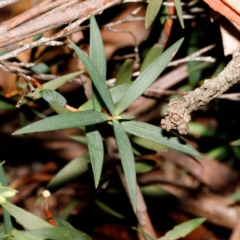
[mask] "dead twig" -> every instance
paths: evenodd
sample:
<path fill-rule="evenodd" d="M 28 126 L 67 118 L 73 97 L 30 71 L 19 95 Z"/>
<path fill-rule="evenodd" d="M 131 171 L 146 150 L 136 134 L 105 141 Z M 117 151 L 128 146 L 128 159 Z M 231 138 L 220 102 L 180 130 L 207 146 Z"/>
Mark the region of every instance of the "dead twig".
<path fill-rule="evenodd" d="M 101 0 L 97 1 L 93 0 L 89 0 L 80 3 L 76 3 L 72 5 L 67 5 L 61 8 L 61 11 L 53 10 L 37 18 L 33 21 L 29 21 L 7 32 L 0 37 L 0 42 L 1 52 L 7 51 L 9 49 L 3 47 L 16 43 L 22 40 L 33 36 L 40 33 L 53 29 L 55 29 L 63 25 L 70 23 L 70 25 L 66 27 L 62 30 L 56 34 L 50 37 L 46 38 L 42 38 L 37 41 L 28 44 L 24 44 L 16 45 L 17 49 L 6 54 L 0 57 L 0 60 L 5 60 L 14 57 L 19 53 L 32 48 L 47 44 L 48 42 L 56 40 L 67 36 L 75 31 L 79 31 L 79 27 L 82 22 L 89 18 L 89 13 L 97 14 L 102 13 L 106 9 L 110 7 L 121 3 L 121 0 Z"/>
<path fill-rule="evenodd" d="M 147 233 L 154 238 L 156 238 L 156 234 L 153 227 L 147 211 L 147 207 L 146 205 L 140 189 L 138 185 L 137 186 L 137 204 L 136 213 L 135 213 L 138 220 L 139 227 L 145 232 Z M 118 174 L 124 187 L 124 188 L 128 194 L 128 189 L 125 177 L 120 167 L 118 166 L 116 166 Z M 147 239 L 143 236 L 141 236 L 141 239 Z"/>
<path fill-rule="evenodd" d="M 240 65 L 240 55 L 238 51 L 233 57 L 233 58 L 222 72 L 216 77 L 212 79 L 207 79 L 201 87 L 197 88 L 193 91 L 189 92 L 188 95 L 184 96 L 179 99 L 174 99 L 170 100 L 167 111 L 165 115 L 165 118 L 161 120 L 161 127 L 169 131 L 172 129 L 176 129 L 181 134 L 187 134 L 188 130 L 188 124 L 191 119 L 191 112 L 206 104 L 210 101 L 229 89 L 229 88 L 240 80 L 240 73 L 239 69 Z"/>

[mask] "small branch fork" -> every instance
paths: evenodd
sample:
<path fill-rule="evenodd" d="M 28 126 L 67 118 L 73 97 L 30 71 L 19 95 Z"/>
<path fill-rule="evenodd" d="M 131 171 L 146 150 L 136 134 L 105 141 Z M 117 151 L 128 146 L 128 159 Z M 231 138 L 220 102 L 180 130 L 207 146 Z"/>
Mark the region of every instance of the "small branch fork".
<path fill-rule="evenodd" d="M 180 134 L 187 134 L 188 130 L 188 124 L 191 119 L 191 112 L 206 104 L 210 101 L 229 89 L 233 85 L 240 81 L 240 53 L 238 50 L 233 56 L 233 58 L 222 72 L 216 77 L 212 79 L 208 79 L 204 81 L 204 83 L 200 88 L 196 88 L 195 90 L 190 92 L 185 96 L 179 99 L 174 99 L 170 100 L 167 111 L 165 115 L 165 118 L 161 120 L 161 127 L 169 131 L 172 129 L 176 129 Z"/>
<path fill-rule="evenodd" d="M 12 66 L 6 64 L 4 61 L 0 61 L 0 64 L 8 71 L 16 74 L 17 76 L 22 77 L 25 79 L 26 83 L 26 87 L 23 93 L 23 94 L 18 102 L 17 102 L 16 106 L 18 109 L 21 105 L 26 95 L 30 92 L 32 93 L 32 98 L 34 98 L 34 95 L 35 89 L 32 83 L 33 83 L 39 87 L 41 89 L 43 89 L 40 83 L 35 79 L 23 73 L 18 71 L 13 67 L 10 67 Z"/>

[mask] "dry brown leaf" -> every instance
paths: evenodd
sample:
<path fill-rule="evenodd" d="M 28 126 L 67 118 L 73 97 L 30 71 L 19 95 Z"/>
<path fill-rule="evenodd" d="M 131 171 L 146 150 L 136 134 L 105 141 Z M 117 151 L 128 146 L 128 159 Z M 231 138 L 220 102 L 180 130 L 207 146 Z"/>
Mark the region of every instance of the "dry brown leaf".
<path fill-rule="evenodd" d="M 239 0 L 204 0 L 212 9 L 218 12 L 230 20 L 234 22 L 239 25 L 240 25 L 240 11 L 239 4 L 240 4 Z"/>
<path fill-rule="evenodd" d="M 222 37 L 223 46 L 224 54 L 225 56 L 231 54 L 232 54 L 237 51 L 240 47 L 240 37 L 239 39 L 240 33 L 240 26 L 234 22 L 229 20 L 229 19 L 215 11 L 211 11 L 211 17 L 214 19 L 218 19 L 220 23 L 220 29 Z M 237 10 L 240 10 L 240 1 L 236 0 L 232 0 L 232 4 L 234 5 Z"/>

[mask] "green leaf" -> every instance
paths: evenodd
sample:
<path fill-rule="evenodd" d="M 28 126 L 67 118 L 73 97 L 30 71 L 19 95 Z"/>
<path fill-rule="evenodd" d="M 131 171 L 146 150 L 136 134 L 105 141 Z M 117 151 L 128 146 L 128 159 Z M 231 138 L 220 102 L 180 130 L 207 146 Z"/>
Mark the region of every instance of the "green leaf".
<path fill-rule="evenodd" d="M 36 237 L 29 234 L 24 231 L 21 231 L 14 229 L 12 233 L 12 236 L 15 237 L 10 239 L 19 240 L 45 240 L 42 238 L 36 238 Z"/>
<path fill-rule="evenodd" d="M 120 115 L 118 116 L 117 116 L 120 121 L 120 119 L 123 120 L 130 120 L 136 118 L 134 116 L 126 115 Z"/>
<path fill-rule="evenodd" d="M 91 162 L 92 167 L 94 176 L 95 187 L 97 188 L 100 179 L 103 163 L 104 153 L 104 149 L 101 135 L 100 134 L 96 127 L 97 126 L 92 125 L 90 126 L 86 126 L 86 136 L 88 144 L 88 148 L 90 156 Z"/>
<path fill-rule="evenodd" d="M 111 215 L 121 219 L 124 219 L 124 216 L 121 214 L 117 212 L 102 202 L 98 200 L 95 200 L 96 205 L 107 213 L 109 213 Z"/>
<path fill-rule="evenodd" d="M 63 208 L 58 218 L 55 217 L 54 219 L 57 225 L 58 226 L 66 226 L 66 224 L 64 225 L 62 224 L 65 223 L 70 224 L 68 222 L 64 221 L 64 219 L 68 219 L 72 213 L 75 208 L 80 205 L 81 207 L 82 200 L 76 199 L 74 199 L 72 200 L 64 206 L 64 210 Z"/>
<path fill-rule="evenodd" d="M 68 227 L 74 229 L 74 227 L 68 222 L 62 218 L 58 217 L 54 217 L 55 222 L 58 227 Z M 76 203 L 78 204 L 74 206 L 77 206 L 80 202 L 78 199 L 76 202 L 75 200 L 75 205 Z"/>
<path fill-rule="evenodd" d="M 165 51 L 155 60 L 147 67 L 133 83 L 130 88 L 126 91 L 124 95 L 116 107 L 116 114 L 118 115 L 120 114 L 126 109 L 144 92 L 154 81 L 167 66 L 176 52 L 179 48 L 183 41 L 183 37 L 175 43 Z"/>
<path fill-rule="evenodd" d="M 40 62 L 42 63 L 39 63 L 30 68 L 33 72 L 41 74 L 42 73 L 49 73 L 50 71 L 49 67 L 44 63 Z"/>
<path fill-rule="evenodd" d="M 55 90 L 63 85 L 70 80 L 83 73 L 83 71 L 78 71 L 80 72 L 76 72 L 72 73 L 59 77 L 44 84 L 43 83 L 43 87 L 44 89 Z M 42 90 L 38 88 L 35 91 L 34 95 L 34 99 L 38 99 L 41 98 L 40 91 Z M 32 93 L 30 93 L 26 96 L 31 97 L 32 95 Z"/>
<path fill-rule="evenodd" d="M 158 143 L 175 150 L 200 158 L 202 158 L 202 156 L 192 147 L 186 143 L 181 143 L 179 139 L 179 138 L 172 136 L 168 133 L 164 131 L 160 128 L 150 124 L 142 122 L 136 121 L 126 121 L 121 123 L 125 131 L 137 136 L 148 139 L 149 140 Z M 165 132 L 169 136 L 163 136 Z"/>
<path fill-rule="evenodd" d="M 197 218 L 183 223 L 176 226 L 163 237 L 162 237 L 157 240 L 176 240 L 180 238 L 182 238 L 186 236 L 196 228 L 202 224 L 206 219 L 204 218 Z"/>
<path fill-rule="evenodd" d="M 77 127 L 82 126 L 86 126 L 94 124 L 103 122 L 108 120 L 108 115 L 100 112 L 90 111 L 83 111 L 81 112 L 72 112 L 58 115 L 47 118 L 31 124 L 13 133 L 13 135 L 18 134 L 29 133 L 45 131 L 49 131 L 63 129 Z"/>
<path fill-rule="evenodd" d="M 237 140 L 236 140 L 230 143 L 230 145 L 235 146 L 240 146 L 240 139 L 239 139 Z"/>
<path fill-rule="evenodd" d="M 148 172 L 152 170 L 153 170 L 154 166 L 146 162 L 139 162 L 139 161 L 135 163 L 136 174 L 137 173 L 143 173 Z"/>
<path fill-rule="evenodd" d="M 210 127 L 203 124 L 202 124 L 195 122 L 190 122 L 189 125 L 189 129 L 188 133 L 191 134 L 203 137 L 212 137 L 217 134 L 217 131 L 214 129 Z"/>
<path fill-rule="evenodd" d="M 14 235 L 14 240 L 44 240 L 44 238 L 40 237 L 38 237 L 31 235 L 25 231 L 21 231 L 14 229 L 12 233 L 13 237 Z"/>
<path fill-rule="evenodd" d="M 105 56 L 104 47 L 99 29 L 97 23 L 93 14 L 90 14 L 90 59 L 98 71 L 102 74 L 103 78 L 98 80 L 103 80 L 102 84 L 106 84 L 106 60 Z M 101 98 L 96 90 L 96 89 L 93 85 L 93 100 L 94 110 L 97 111 L 101 111 L 102 107 L 102 103 Z"/>
<path fill-rule="evenodd" d="M 157 15 L 159 11 L 163 1 L 161 0 L 150 0 L 147 7 L 145 21 L 145 27 L 148 28 L 153 22 Z"/>
<path fill-rule="evenodd" d="M 31 229 L 47 228 L 54 227 L 48 223 L 40 218 L 18 207 L 8 202 L 7 202 L 3 204 L 1 204 L 3 208 L 7 210 L 17 221 L 20 224 L 26 229 L 30 230 Z"/>
<path fill-rule="evenodd" d="M 128 59 L 127 59 L 120 68 L 116 77 L 115 87 L 116 86 L 117 86 L 127 82 L 130 82 L 132 77 L 133 65 L 133 61 Z"/>
<path fill-rule="evenodd" d="M 16 109 L 15 104 L 16 106 L 16 103 L 11 101 L 11 100 L 4 98 L 2 99 L 0 99 L 0 110 L 7 110 Z"/>
<path fill-rule="evenodd" d="M 209 158 L 221 160 L 225 158 L 227 155 L 229 151 L 228 146 L 224 145 L 222 146 L 220 146 L 212 149 L 205 154 L 209 157 Z"/>
<path fill-rule="evenodd" d="M 5 235 L 10 235 L 13 228 L 12 223 L 9 212 L 6 211 L 6 209 L 3 209 L 3 216 L 4 224 L 3 226 Z M 0 183 L 4 186 L 8 186 L 6 177 L 3 167 L 3 162 L 1 162 L 0 165 Z"/>
<path fill-rule="evenodd" d="M 202 63 L 201 61 L 200 63 L 196 61 L 189 61 L 187 62 L 188 68 L 188 81 L 194 89 L 201 78 L 202 70 L 206 63 L 204 62 Z M 201 45 L 201 40 L 200 31 L 199 31 L 194 28 L 193 29 L 190 34 L 188 46 L 187 51 L 187 55 L 190 55 L 199 50 L 199 46 Z"/>
<path fill-rule="evenodd" d="M 119 122 L 117 120 L 113 120 L 113 124 L 114 132 L 119 152 L 123 168 L 125 175 L 130 197 L 134 211 L 136 211 L 136 191 L 137 185 L 136 180 L 135 161 L 134 156 L 132 150 L 131 144 L 128 137 L 126 133 Z"/>
<path fill-rule="evenodd" d="M 238 201 L 240 200 L 240 190 L 239 190 L 237 191 L 236 191 L 230 195 L 229 194 L 228 198 L 233 200 Z"/>
<path fill-rule="evenodd" d="M 183 15 L 182 11 L 181 0 L 174 0 L 176 10 L 178 18 L 180 22 L 182 28 L 184 28 L 184 24 Z"/>
<path fill-rule="evenodd" d="M 155 44 L 154 44 L 148 52 L 144 59 L 140 69 L 140 72 L 142 72 L 156 59 L 161 55 L 163 51 L 163 47 L 159 46 L 161 45 Z"/>
<path fill-rule="evenodd" d="M 104 80 L 106 79 L 106 59 L 105 54 L 104 47 L 100 31 L 95 18 L 93 14 L 90 14 L 90 59 L 97 69 L 102 75 Z"/>
<path fill-rule="evenodd" d="M 83 154 L 83 155 L 76 158 L 71 161 L 58 172 L 51 180 L 48 184 L 46 188 L 50 190 L 53 189 L 60 187 L 74 179 L 75 179 L 80 176 L 88 170 L 88 164 L 90 160 L 89 158 L 89 154 L 87 153 Z"/>
<path fill-rule="evenodd" d="M 161 198 L 165 197 L 169 197 L 170 195 L 169 193 L 160 187 L 156 184 L 157 185 L 151 185 L 141 186 L 141 190 L 144 195 L 154 197 Z"/>
<path fill-rule="evenodd" d="M 0 185 L 0 195 L 1 195 L 6 198 L 10 198 L 16 195 L 18 191 L 14 189 L 4 186 Z M 2 185 L 2 182 L 1 183 Z"/>
<path fill-rule="evenodd" d="M 59 114 L 64 114 L 72 112 L 65 107 L 53 105 L 50 105 L 50 106 L 55 112 Z"/>
<path fill-rule="evenodd" d="M 128 82 L 112 88 L 110 90 L 111 95 L 113 99 L 113 102 L 116 103 L 120 100 L 127 90 L 133 83 L 134 82 Z M 92 100 L 90 100 L 88 101 L 82 105 L 79 109 L 83 111 L 89 110 L 93 110 L 93 105 Z"/>
<path fill-rule="evenodd" d="M 156 240 L 152 237 L 146 232 L 139 228 L 133 227 L 131 228 L 137 231 L 142 234 L 145 238 L 145 239 L 150 240 Z"/>
<path fill-rule="evenodd" d="M 153 141 L 151 141 L 145 138 L 135 136 L 131 136 L 130 138 L 132 142 L 136 143 L 138 145 L 151 150 L 156 151 L 160 151 L 166 149 L 167 149 L 166 146 L 163 145 L 155 142 Z"/>
<path fill-rule="evenodd" d="M 33 36 L 33 42 L 38 40 L 43 37 L 43 33 L 39 33 L 41 34 L 35 34 L 37 35 Z"/>
<path fill-rule="evenodd" d="M 95 18 L 93 14 L 90 14 L 90 59 L 93 64 L 103 77 L 98 80 L 102 81 L 101 85 L 106 85 L 106 61 L 104 47 L 99 29 Z M 100 178 L 103 164 L 104 150 L 103 145 L 102 138 L 96 126 L 92 125 L 86 127 L 86 135 L 91 162 L 92 167 L 93 171 L 95 186 L 97 188 Z M 101 98 L 95 86 L 93 86 L 93 110 L 101 112 L 103 103 Z"/>
<path fill-rule="evenodd" d="M 40 91 L 40 95 L 44 98 L 44 100 L 48 102 L 49 104 L 62 107 L 66 106 L 67 102 L 65 98 L 60 94 L 57 92 L 53 90 L 45 89 L 47 90 L 44 90 Z"/>
<path fill-rule="evenodd" d="M 87 234 L 76 229 L 71 227 L 57 227 L 51 228 L 47 227 L 49 228 L 44 228 L 35 230 L 25 231 L 26 233 L 36 237 L 42 237 L 46 239 L 59 240 L 91 240 L 91 239 Z"/>
<path fill-rule="evenodd" d="M 87 143 L 87 141 L 86 137 L 81 136 L 77 136 L 71 135 L 73 136 L 68 136 L 69 138 L 75 141 L 77 141 L 83 143 Z"/>
<path fill-rule="evenodd" d="M 105 80 L 106 80 L 103 76 L 97 69 L 94 65 L 88 58 L 81 49 L 78 48 L 73 42 L 69 41 L 74 50 L 80 59 L 83 63 L 87 70 L 93 82 L 93 83 L 101 97 L 103 101 L 106 105 L 111 114 L 113 115 L 115 111 L 115 107 L 109 90 Z M 104 85 L 103 83 L 104 81 Z"/>

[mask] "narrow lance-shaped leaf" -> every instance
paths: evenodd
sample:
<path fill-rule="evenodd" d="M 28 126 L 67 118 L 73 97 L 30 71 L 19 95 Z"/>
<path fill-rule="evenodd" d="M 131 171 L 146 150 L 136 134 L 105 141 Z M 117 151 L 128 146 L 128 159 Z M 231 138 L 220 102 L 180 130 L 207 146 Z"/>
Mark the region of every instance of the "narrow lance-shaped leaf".
<path fill-rule="evenodd" d="M 115 87 L 116 86 L 117 86 L 127 82 L 131 81 L 133 68 L 133 61 L 128 59 L 127 59 L 120 68 L 116 77 Z"/>
<path fill-rule="evenodd" d="M 8 234 L 10 235 L 13 228 L 12 223 L 9 212 L 6 211 L 6 209 L 3 209 L 3 216 L 4 224 L 3 229 L 4 227 L 4 232 L 7 236 Z M 3 164 L 4 163 L 0 162 L 0 182 L 3 186 L 7 186 L 8 185 L 7 182 L 6 176 L 3 168 Z"/>
<path fill-rule="evenodd" d="M 96 126 L 92 125 L 90 126 L 86 126 L 86 134 L 88 146 L 91 162 L 92 167 L 94 176 L 95 187 L 97 188 L 100 179 L 103 163 L 104 153 L 104 149 L 103 145 L 102 138 Z"/>
<path fill-rule="evenodd" d="M 121 214 L 117 212 L 111 208 L 109 206 L 98 200 L 95 200 L 96 205 L 105 211 L 105 212 L 110 214 L 111 215 L 121 219 L 124 219 L 124 216 Z"/>
<path fill-rule="evenodd" d="M 90 17 L 90 59 L 98 71 L 102 74 L 103 78 L 99 78 L 98 81 L 102 81 L 101 85 L 106 85 L 106 60 L 105 56 L 104 47 L 99 29 L 97 23 L 93 14 L 91 14 Z M 98 185 L 101 174 L 103 162 L 104 152 L 102 138 L 97 128 L 93 125 L 86 127 L 86 135 L 91 162 L 92 167 L 94 176 L 95 187 L 99 186 Z M 93 110 L 101 112 L 102 108 L 102 100 L 95 86 L 93 86 Z"/>
<path fill-rule="evenodd" d="M 74 179 L 75 179 L 80 176 L 88 170 L 89 158 L 89 154 L 87 153 L 84 154 L 72 160 L 59 171 L 51 180 L 48 184 L 46 188 L 50 190 L 53 189 L 60 187 Z"/>
<path fill-rule="evenodd" d="M 163 1 L 161 0 L 150 0 L 147 7 L 145 21 L 145 27 L 148 28 L 153 22 L 157 15 L 159 11 Z"/>
<path fill-rule="evenodd" d="M 165 132 L 168 136 L 164 136 L 163 134 L 163 130 L 160 128 L 150 124 L 142 122 L 136 121 L 126 121 L 121 123 L 125 131 L 137 136 L 156 142 L 172 149 L 189 154 L 190 155 L 195 156 L 199 158 L 203 157 L 192 147 L 186 143 L 181 143 L 178 138 L 173 136 L 169 136 L 169 135 L 169 133 Z"/>
<path fill-rule="evenodd" d="M 44 98 L 44 100 L 48 102 L 49 104 L 62 107 L 66 106 L 67 102 L 65 98 L 59 93 L 53 90 L 45 89 L 47 90 L 44 90 L 40 91 L 40 95 Z"/>
<path fill-rule="evenodd" d="M 147 232 L 145 232 L 139 228 L 133 227 L 131 228 L 137 231 L 143 235 L 143 237 L 144 235 L 146 239 L 149 240 L 156 240 L 154 238 L 150 236 Z"/>
<path fill-rule="evenodd" d="M 78 71 L 80 72 L 76 72 L 72 73 L 59 77 L 44 84 L 43 83 L 43 87 L 44 89 L 55 90 L 65 84 L 65 83 L 83 73 L 83 71 Z M 37 88 L 35 91 L 34 95 L 34 99 L 39 99 L 41 97 L 40 93 L 41 89 Z M 32 93 L 29 93 L 27 96 L 31 97 Z"/>
<path fill-rule="evenodd" d="M 102 74 L 103 78 L 98 81 L 103 80 L 102 84 L 106 84 L 106 60 L 105 56 L 104 47 L 100 32 L 95 18 L 93 14 L 90 14 L 90 59 L 91 61 L 100 73 Z M 102 103 L 101 98 L 97 92 L 94 86 L 93 87 L 93 100 L 94 110 L 97 111 L 101 111 L 102 107 Z"/>
<path fill-rule="evenodd" d="M 50 68 L 44 63 L 41 62 L 37 64 L 30 68 L 33 72 L 41 74 L 42 73 L 48 73 L 50 72 Z"/>
<path fill-rule="evenodd" d="M 24 228 L 29 230 L 32 229 L 46 228 L 53 227 L 53 226 L 48 223 L 40 218 L 18 207 L 8 202 L 1 204 L 3 208 L 7 210 Z"/>
<path fill-rule="evenodd" d="M 44 237 L 44 239 L 61 240 L 91 240 L 91 239 L 87 234 L 76 229 L 71 227 L 55 227 L 53 228 L 46 228 L 33 230 L 25 231 L 28 234 L 32 235 L 36 237 Z"/>
<path fill-rule="evenodd" d="M 143 72 L 155 59 L 161 55 L 163 51 L 163 47 L 158 44 L 156 44 L 151 47 L 151 48 L 148 52 L 143 61 L 140 69 L 140 72 Z"/>
<path fill-rule="evenodd" d="M 230 145 L 235 146 L 240 146 L 240 139 L 239 139 L 237 140 L 236 140 L 230 143 Z"/>
<path fill-rule="evenodd" d="M 44 238 L 43 237 L 39 237 L 39 238 L 35 236 L 31 235 L 25 231 L 22 231 L 14 229 L 12 232 L 12 236 L 13 236 L 15 240 L 44 240 Z"/>
<path fill-rule="evenodd" d="M 130 86 L 131 86 L 133 82 L 129 82 L 122 84 L 118 86 L 111 88 L 110 91 L 112 98 L 114 103 L 117 103 L 122 97 Z M 79 110 L 84 111 L 89 110 L 93 110 L 93 106 L 92 99 L 88 101 L 81 106 L 80 106 Z"/>
<path fill-rule="evenodd" d="M 166 150 L 167 148 L 167 147 L 161 144 L 155 142 L 148 139 L 136 136 L 131 136 L 131 138 L 130 138 L 132 142 L 138 145 L 151 150 L 155 151 L 159 151 Z"/>
<path fill-rule="evenodd" d="M 106 78 L 106 59 L 105 54 L 104 47 L 100 31 L 95 18 L 93 14 L 90 14 L 90 59 L 91 61 L 102 75 L 105 80 Z"/>
<path fill-rule="evenodd" d="M 135 161 L 130 141 L 126 133 L 119 122 L 117 120 L 113 120 L 113 124 L 114 132 L 119 152 L 123 168 L 125 175 L 128 188 L 130 197 L 134 211 L 136 211 L 136 195 L 137 189 L 136 191 L 137 185 L 136 180 Z"/>
<path fill-rule="evenodd" d="M 162 237 L 157 240 L 176 240 L 180 238 L 182 238 L 186 236 L 196 228 L 202 224 L 206 219 L 204 218 L 195 218 L 197 219 L 190 220 L 181 224 L 180 224 L 176 226 L 171 230 L 163 237 Z"/>
<path fill-rule="evenodd" d="M 100 112 L 90 111 L 83 111 L 81 112 L 72 112 L 58 115 L 47 118 L 31 124 L 13 133 L 14 134 L 32 133 L 35 132 L 48 131 L 62 129 L 77 127 L 82 126 L 86 126 L 103 122 L 108 120 L 108 115 Z"/>
<path fill-rule="evenodd" d="M 115 111 L 115 107 L 109 90 L 107 85 L 105 81 L 104 85 L 103 83 L 105 80 L 105 78 L 103 76 L 97 69 L 94 65 L 88 58 L 81 49 L 78 48 L 74 43 L 70 41 L 70 43 L 78 56 L 81 60 L 88 71 L 89 74 L 96 88 L 102 99 L 106 105 L 111 114 L 113 115 Z"/>
<path fill-rule="evenodd" d="M 178 18 L 180 22 L 182 28 L 184 28 L 184 24 L 183 15 L 182 11 L 181 0 L 174 0 L 176 10 Z"/>
<path fill-rule="evenodd" d="M 69 138 L 75 141 L 77 141 L 83 143 L 87 143 L 86 137 L 82 136 L 79 136 L 72 135 L 68 136 Z"/>
<path fill-rule="evenodd" d="M 120 114 L 126 109 L 144 92 L 154 81 L 167 66 L 179 48 L 183 41 L 183 37 L 171 46 L 165 51 L 155 60 L 145 69 L 126 92 L 116 107 L 116 114 L 118 115 Z"/>

